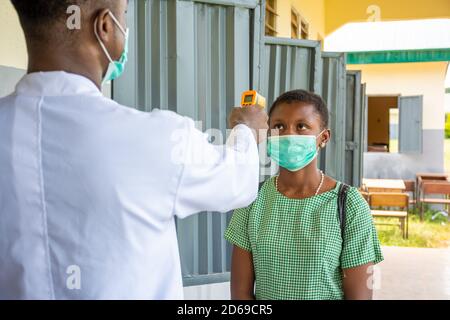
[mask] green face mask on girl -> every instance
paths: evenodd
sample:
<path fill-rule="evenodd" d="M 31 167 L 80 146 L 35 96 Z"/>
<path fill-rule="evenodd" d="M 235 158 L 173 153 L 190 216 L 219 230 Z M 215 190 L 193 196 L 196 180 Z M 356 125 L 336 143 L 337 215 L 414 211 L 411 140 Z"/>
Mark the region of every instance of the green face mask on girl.
<path fill-rule="evenodd" d="M 268 137 L 268 156 L 281 167 L 293 172 L 298 171 L 304 168 L 312 162 L 317 157 L 319 149 L 316 144 L 317 138 L 321 136 L 326 130 L 323 130 L 317 137 L 313 135 L 294 135 L 274 136 Z"/>

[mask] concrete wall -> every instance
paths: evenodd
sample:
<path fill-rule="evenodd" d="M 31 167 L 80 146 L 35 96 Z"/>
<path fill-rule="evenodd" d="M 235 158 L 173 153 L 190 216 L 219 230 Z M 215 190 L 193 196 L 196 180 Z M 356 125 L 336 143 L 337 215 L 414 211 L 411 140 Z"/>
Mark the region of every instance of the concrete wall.
<path fill-rule="evenodd" d="M 364 178 L 372 178 L 415 179 L 416 173 L 421 172 L 425 172 L 429 173 L 433 172 L 438 173 L 444 172 L 444 149 L 443 130 L 423 130 L 423 154 L 382 153 L 370 152 L 364 154 Z"/>
<path fill-rule="evenodd" d="M 18 17 L 10 1 L 8 0 L 0 0 L 0 20 L 2 24 L 0 31 L 1 46 L 0 55 L 0 64 L 4 66 L 8 66 L 26 70 L 27 64 L 27 53 L 25 39 L 19 21 Z"/>
<path fill-rule="evenodd" d="M 414 177 L 416 172 L 444 172 L 444 125 L 445 121 L 444 104 L 444 83 L 448 62 L 430 62 L 425 63 L 378 64 L 368 65 L 348 65 L 349 69 L 362 71 L 362 79 L 367 85 L 367 95 L 400 95 L 404 96 L 419 95 L 424 95 L 423 116 L 423 154 L 402 154 L 366 153 L 364 157 L 364 178 L 398 178 L 409 179 Z"/>

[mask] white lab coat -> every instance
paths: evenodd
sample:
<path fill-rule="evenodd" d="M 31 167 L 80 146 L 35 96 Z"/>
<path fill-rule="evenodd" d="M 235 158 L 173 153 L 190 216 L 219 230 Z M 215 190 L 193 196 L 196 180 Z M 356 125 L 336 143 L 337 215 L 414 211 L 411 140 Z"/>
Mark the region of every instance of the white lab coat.
<path fill-rule="evenodd" d="M 196 129 L 191 119 L 166 111 L 140 112 L 120 105 L 103 97 L 92 81 L 80 76 L 61 72 L 27 74 L 17 85 L 15 93 L 0 100 L 0 299 L 182 299 L 183 295 L 179 256 L 174 217 L 184 218 L 200 211 L 226 211 L 246 206 L 255 199 L 258 185 L 259 163 L 256 143 L 249 128 L 241 124 L 234 130 L 226 148 L 209 144 L 206 135 Z M 200 156 L 202 161 L 191 161 Z"/>

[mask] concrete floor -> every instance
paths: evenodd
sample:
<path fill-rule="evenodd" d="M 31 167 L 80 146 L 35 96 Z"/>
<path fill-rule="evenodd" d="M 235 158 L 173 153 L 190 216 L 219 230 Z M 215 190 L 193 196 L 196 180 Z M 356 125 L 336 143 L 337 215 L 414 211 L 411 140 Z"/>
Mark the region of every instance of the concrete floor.
<path fill-rule="evenodd" d="M 419 300 L 439 299 L 450 300 L 450 248 L 446 249 L 412 248 L 396 247 L 383 247 L 382 249 L 385 260 L 379 264 L 378 275 L 374 277 L 375 282 L 374 293 L 374 299 L 393 300 L 391 299 L 408 300 L 412 299 Z"/>
<path fill-rule="evenodd" d="M 382 249 L 385 260 L 378 265 L 376 271 L 374 278 L 374 299 L 379 300 L 450 300 L 450 248 L 445 249 L 412 248 L 396 247 L 382 247 Z M 229 283 L 221 283 L 217 284 L 184 288 L 185 298 L 191 300 L 230 299 L 229 287 Z"/>

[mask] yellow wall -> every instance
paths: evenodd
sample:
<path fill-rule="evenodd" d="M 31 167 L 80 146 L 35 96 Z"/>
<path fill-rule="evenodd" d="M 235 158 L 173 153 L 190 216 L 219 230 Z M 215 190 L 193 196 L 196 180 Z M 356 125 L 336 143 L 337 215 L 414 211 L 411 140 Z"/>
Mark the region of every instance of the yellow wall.
<path fill-rule="evenodd" d="M 434 129 L 443 130 L 445 119 L 444 113 L 445 79 L 448 62 L 428 62 L 426 63 L 410 63 L 388 64 L 354 65 L 348 65 L 347 68 L 351 70 L 362 70 L 362 79 L 367 85 L 367 95 L 400 95 L 404 96 L 417 95 L 424 95 L 423 120 L 423 129 Z"/>
<path fill-rule="evenodd" d="M 371 14 L 367 14 L 367 8 L 371 5 L 377 5 L 381 10 L 381 21 L 396 20 L 407 20 L 433 18 L 450 18 L 450 0 L 358 0 L 325 0 L 325 12 L 326 20 L 325 31 L 327 35 L 336 30 L 340 27 L 348 22 L 359 22 L 366 21 Z"/>
<path fill-rule="evenodd" d="M 325 0 L 277 0 L 277 13 L 280 15 L 277 19 L 277 25 L 278 37 L 291 37 L 291 8 L 294 7 L 297 12 L 309 23 L 309 40 L 322 40 L 325 36 Z"/>
<path fill-rule="evenodd" d="M 0 29 L 1 48 L 0 53 L 0 65 L 26 69 L 27 65 L 27 54 L 26 45 L 22 30 L 16 13 L 9 0 L 0 0 L 0 20 L 2 25 Z"/>

